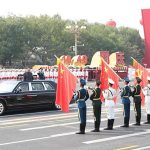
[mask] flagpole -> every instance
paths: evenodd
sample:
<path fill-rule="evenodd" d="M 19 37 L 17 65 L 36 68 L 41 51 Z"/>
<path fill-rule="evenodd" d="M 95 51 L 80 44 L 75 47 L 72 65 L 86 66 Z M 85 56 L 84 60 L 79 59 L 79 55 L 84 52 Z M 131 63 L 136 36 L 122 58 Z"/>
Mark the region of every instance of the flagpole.
<path fill-rule="evenodd" d="M 132 56 L 131 58 L 132 60 L 137 62 L 138 63 Z"/>
<path fill-rule="evenodd" d="M 105 60 L 101 57 L 101 59 L 112 71 L 118 76 L 120 80 L 122 80 L 118 74 L 109 66 Z"/>
<path fill-rule="evenodd" d="M 131 59 L 142 66 L 144 70 L 145 69 L 146 71 L 146 68 L 135 59 L 132 57 L 131 58 Z M 133 65 L 132 65 L 133 67 L 135 66 Z"/>
<path fill-rule="evenodd" d="M 75 76 L 70 70 L 71 69 L 69 69 L 61 62 L 60 58 L 58 58 L 55 54 L 54 56 L 55 58 L 60 60 L 60 61 L 64 66 L 71 74 Z M 76 78 L 77 78 L 77 77 L 76 76 Z"/>

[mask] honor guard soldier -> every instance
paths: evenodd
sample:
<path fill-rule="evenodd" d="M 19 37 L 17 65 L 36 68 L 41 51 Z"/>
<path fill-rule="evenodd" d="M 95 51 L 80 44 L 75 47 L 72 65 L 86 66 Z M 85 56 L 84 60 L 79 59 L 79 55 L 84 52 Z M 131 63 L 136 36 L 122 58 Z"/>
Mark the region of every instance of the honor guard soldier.
<path fill-rule="evenodd" d="M 90 131 L 93 132 L 100 132 L 99 127 L 100 129 L 101 115 L 101 105 L 102 103 L 100 99 L 101 90 L 99 86 L 100 86 L 101 82 L 102 81 L 98 80 L 96 82 L 96 88 L 91 90 L 93 91 L 91 92 L 93 92 L 90 96 L 90 100 L 92 100 L 93 109 L 94 119 L 94 130 Z M 89 89 L 91 89 L 90 87 Z"/>
<path fill-rule="evenodd" d="M 129 127 L 130 112 L 130 101 L 129 97 L 132 95 L 131 90 L 128 84 L 129 84 L 130 80 L 127 78 L 125 78 L 124 81 L 125 87 L 124 87 L 122 92 L 121 93 L 122 104 L 124 105 L 124 125 L 120 127 Z"/>
<path fill-rule="evenodd" d="M 147 116 L 147 122 L 144 123 L 146 124 L 150 124 L 150 77 L 147 77 L 148 82 L 147 86 L 142 89 L 143 93 L 145 97 L 145 104 Z"/>
<path fill-rule="evenodd" d="M 114 98 L 116 95 L 116 90 L 113 88 L 112 87 L 114 83 L 115 82 L 111 79 L 108 79 L 109 84 L 109 88 L 108 89 L 103 91 L 103 95 L 105 99 L 105 106 L 107 110 L 107 116 L 108 120 L 107 124 L 107 128 L 103 129 L 106 130 L 113 130 L 113 126 L 115 117 L 115 111 L 114 109 L 115 105 Z"/>
<path fill-rule="evenodd" d="M 75 134 L 85 134 L 86 120 L 86 105 L 85 101 L 89 98 L 89 94 L 88 91 L 83 87 L 86 85 L 86 81 L 82 79 L 80 79 L 80 90 L 78 91 L 77 92 L 75 96 L 75 100 L 77 101 L 79 114 L 80 126 L 80 131 Z"/>
<path fill-rule="evenodd" d="M 136 123 L 133 125 L 140 125 L 141 119 L 141 95 L 140 97 L 141 89 L 140 83 L 142 80 L 138 77 L 136 77 L 136 86 L 134 86 L 134 88 L 132 92 L 134 106 L 136 117 Z"/>

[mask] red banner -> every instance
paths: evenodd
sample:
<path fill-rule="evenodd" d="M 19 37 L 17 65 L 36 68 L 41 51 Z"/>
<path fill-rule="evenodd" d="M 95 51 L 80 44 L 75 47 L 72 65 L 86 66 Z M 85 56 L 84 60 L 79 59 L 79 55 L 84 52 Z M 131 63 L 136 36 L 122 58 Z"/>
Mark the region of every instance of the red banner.
<path fill-rule="evenodd" d="M 145 68 L 133 58 L 132 57 L 133 61 L 133 66 L 135 69 L 135 77 L 139 77 L 141 80 L 142 78 L 142 80 L 141 84 L 142 88 L 146 86 L 147 84 L 147 77 L 149 76 L 149 72 L 145 69 L 147 68 Z M 141 92 L 142 104 L 143 106 L 144 102 L 144 97 L 143 92 Z"/>
<path fill-rule="evenodd" d="M 101 90 L 105 90 L 109 88 L 108 78 L 109 80 L 109 78 L 113 80 L 114 82 L 113 88 L 117 91 L 117 90 L 119 87 L 119 80 L 120 78 L 110 66 L 109 68 L 109 65 L 103 60 L 105 59 L 100 59 L 102 60 L 101 73 L 100 79 L 102 83 L 101 84 Z M 101 94 L 101 98 L 103 101 L 103 97 Z M 116 101 L 116 97 L 114 100 Z"/>
<path fill-rule="evenodd" d="M 69 104 L 71 100 L 73 95 L 73 91 L 75 91 L 76 87 L 77 79 L 69 70 L 69 69 L 65 67 L 62 63 L 58 61 L 58 81 L 57 85 L 56 100 L 56 104 L 60 105 L 62 111 L 64 112 L 68 112 L 69 110 Z"/>
<path fill-rule="evenodd" d="M 142 12 L 142 16 L 143 24 L 145 39 L 145 49 L 146 47 L 144 56 L 143 60 L 143 63 L 148 65 L 146 66 L 149 67 L 150 67 L 150 60 L 149 62 L 150 56 L 150 9 L 143 9 Z"/>

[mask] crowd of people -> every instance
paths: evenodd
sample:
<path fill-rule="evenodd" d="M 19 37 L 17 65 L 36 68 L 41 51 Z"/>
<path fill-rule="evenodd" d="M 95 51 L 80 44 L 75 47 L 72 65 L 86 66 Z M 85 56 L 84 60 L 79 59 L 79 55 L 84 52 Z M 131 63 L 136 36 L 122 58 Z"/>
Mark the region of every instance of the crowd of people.
<path fill-rule="evenodd" d="M 86 122 L 86 100 L 90 99 L 92 101 L 94 118 L 94 129 L 90 132 L 100 132 L 101 117 L 102 99 L 104 99 L 106 111 L 107 111 L 107 120 L 108 118 L 107 127 L 103 129 L 105 130 L 113 130 L 113 126 L 115 118 L 115 99 L 118 95 L 117 94 L 118 92 L 113 88 L 114 82 L 112 79 L 108 79 L 109 84 L 109 88 L 103 91 L 101 90 L 100 86 L 101 82 L 100 80 L 96 80 L 95 88 L 85 88 L 86 82 L 85 80 L 81 79 L 80 80 L 80 88 L 76 93 L 73 98 L 77 101 L 79 113 L 80 126 L 80 130 L 75 134 L 85 134 Z M 142 102 L 141 93 L 143 93 L 144 94 L 146 111 L 147 115 L 147 120 L 144 124 L 150 124 L 150 77 L 147 77 L 147 85 L 143 89 L 140 84 L 142 80 L 138 77 L 136 77 L 135 80 L 135 86 L 131 87 L 130 84 L 129 86 L 130 80 L 127 78 L 124 79 L 124 86 L 120 94 L 123 106 L 124 123 L 121 127 L 127 128 L 129 127 L 130 115 L 130 108 L 131 102 L 130 97 L 133 97 L 133 101 L 135 113 L 135 119 L 136 121 L 134 125 L 139 126 L 141 125 L 141 100 Z M 90 96 L 88 90 L 92 90 L 92 94 Z"/>

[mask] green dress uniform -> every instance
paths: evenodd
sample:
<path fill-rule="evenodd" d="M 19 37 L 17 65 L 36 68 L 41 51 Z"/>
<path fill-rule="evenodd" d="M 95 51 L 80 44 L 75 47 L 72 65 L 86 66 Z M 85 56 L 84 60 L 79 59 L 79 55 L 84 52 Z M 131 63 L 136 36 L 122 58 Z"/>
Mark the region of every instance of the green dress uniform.
<path fill-rule="evenodd" d="M 141 91 L 141 87 L 138 83 L 134 88 L 133 92 L 132 93 L 134 105 L 134 107 L 136 114 L 136 124 L 134 125 L 140 125 L 141 119 L 141 96 L 140 95 Z"/>
<path fill-rule="evenodd" d="M 94 117 L 94 121 L 95 129 L 91 131 L 95 132 L 99 132 L 100 125 L 101 119 L 101 107 L 102 103 L 100 99 L 101 90 L 98 86 L 97 88 L 93 89 L 93 92 L 90 97 L 90 100 L 92 100 L 93 110 Z"/>

